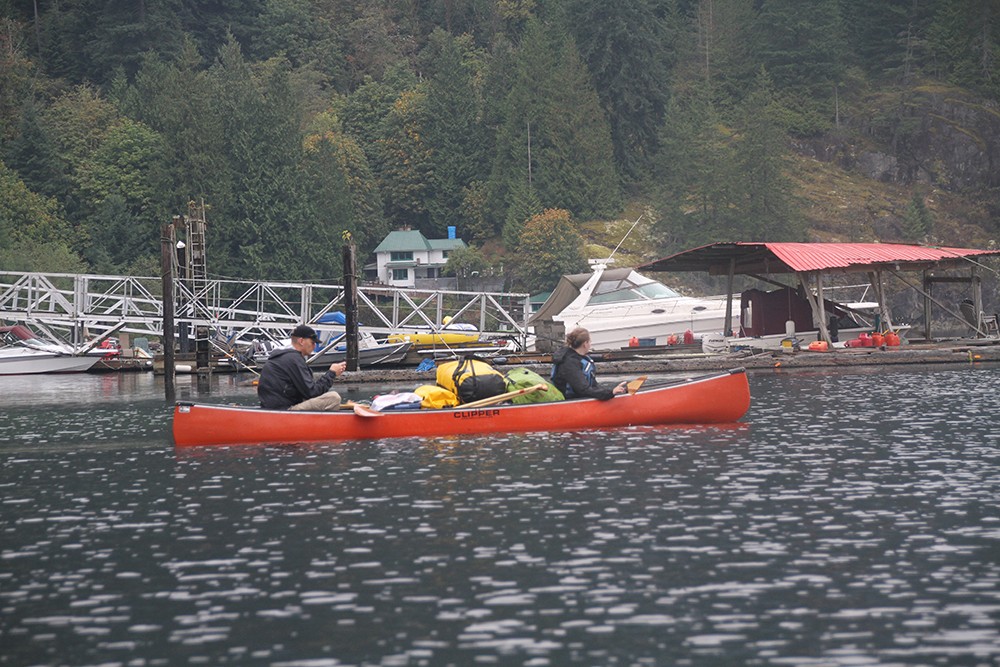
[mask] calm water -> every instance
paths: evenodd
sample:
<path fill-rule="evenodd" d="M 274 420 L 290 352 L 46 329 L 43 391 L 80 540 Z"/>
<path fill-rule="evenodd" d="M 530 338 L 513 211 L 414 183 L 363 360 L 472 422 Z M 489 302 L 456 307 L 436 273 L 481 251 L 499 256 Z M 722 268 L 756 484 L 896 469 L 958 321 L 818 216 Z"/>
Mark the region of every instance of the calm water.
<path fill-rule="evenodd" d="M 754 405 L 742 425 L 724 428 L 658 429 L 298 446 L 172 450 L 161 384 L 148 375 L 0 379 L 0 665 L 531 665 L 997 665 L 1000 656 L 1000 369 L 959 367 L 922 371 L 762 374 L 750 376 Z M 223 376 L 204 388 L 179 377 L 179 398 L 252 403 L 251 392 Z"/>

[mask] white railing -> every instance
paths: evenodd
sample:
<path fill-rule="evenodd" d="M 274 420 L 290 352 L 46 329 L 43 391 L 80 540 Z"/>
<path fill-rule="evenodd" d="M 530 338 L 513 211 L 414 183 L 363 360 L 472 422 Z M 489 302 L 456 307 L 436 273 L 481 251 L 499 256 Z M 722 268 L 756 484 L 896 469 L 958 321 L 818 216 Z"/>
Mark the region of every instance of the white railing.
<path fill-rule="evenodd" d="M 163 309 L 159 277 L 7 272 L 0 271 L 0 319 L 12 322 L 27 322 L 58 329 L 75 342 L 116 329 L 139 335 L 162 337 Z M 230 340 L 249 334 L 283 338 L 297 323 L 314 323 L 326 313 L 344 309 L 345 292 L 343 286 L 330 284 L 216 280 L 178 281 L 174 285 L 175 321 L 195 327 L 209 327 L 216 335 Z M 358 319 L 372 334 L 440 329 L 446 315 L 454 322 L 474 325 L 486 337 L 506 337 L 525 344 L 530 295 L 519 293 L 479 292 L 396 288 L 383 286 L 359 286 L 358 291 Z"/>

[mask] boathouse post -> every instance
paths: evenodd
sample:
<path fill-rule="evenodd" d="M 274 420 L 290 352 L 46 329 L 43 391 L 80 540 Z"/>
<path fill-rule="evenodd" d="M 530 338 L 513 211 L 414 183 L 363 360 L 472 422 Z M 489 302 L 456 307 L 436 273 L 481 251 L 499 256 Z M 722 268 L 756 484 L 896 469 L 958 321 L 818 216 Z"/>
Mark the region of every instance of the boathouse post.
<path fill-rule="evenodd" d="M 349 236 L 345 236 L 345 242 L 343 246 L 343 262 L 346 320 L 345 330 L 346 340 L 346 359 L 348 371 L 357 371 L 359 366 L 358 333 L 357 277 L 356 275 L 355 250 L 353 242 Z"/>
<path fill-rule="evenodd" d="M 736 260 L 734 256 L 730 258 L 727 281 L 726 313 L 724 323 L 724 335 L 727 337 L 733 336 L 733 302 L 734 280 Z"/>
<path fill-rule="evenodd" d="M 972 297 L 974 305 L 974 310 L 977 320 L 975 327 L 976 331 L 976 337 L 987 334 L 980 329 L 979 314 L 983 312 L 982 299 L 982 282 L 977 267 L 974 263 L 970 270 L 970 280 L 972 284 Z"/>
<path fill-rule="evenodd" d="M 175 369 L 174 340 L 174 278 L 175 224 L 180 220 L 180 216 L 173 216 L 173 222 L 163 224 L 161 231 L 161 279 L 163 314 L 163 339 L 165 400 L 169 403 L 175 402 L 175 395 L 174 377 Z"/>
<path fill-rule="evenodd" d="M 886 298 L 886 294 L 883 283 L 882 270 L 880 268 L 868 273 L 869 279 L 875 294 L 875 298 L 879 304 L 879 311 L 881 319 L 881 330 L 892 330 L 891 310 Z"/>
<path fill-rule="evenodd" d="M 797 276 L 812 310 L 814 318 L 818 321 L 818 326 L 821 339 L 832 345 L 831 338 L 826 320 L 822 284 L 821 273 L 815 272 L 816 295 L 813 293 L 808 280 L 809 273 L 797 272 Z"/>
<path fill-rule="evenodd" d="M 923 272 L 923 283 L 924 297 L 923 301 L 924 329 L 924 340 L 928 342 L 931 341 L 931 316 L 932 290 L 933 282 L 931 279 L 929 270 L 925 269 Z"/>

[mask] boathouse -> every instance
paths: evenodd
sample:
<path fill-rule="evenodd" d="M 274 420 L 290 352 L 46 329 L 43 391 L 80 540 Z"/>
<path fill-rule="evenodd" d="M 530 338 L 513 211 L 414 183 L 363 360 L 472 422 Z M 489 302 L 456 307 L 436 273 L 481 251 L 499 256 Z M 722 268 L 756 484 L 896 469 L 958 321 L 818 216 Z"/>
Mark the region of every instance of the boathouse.
<path fill-rule="evenodd" d="M 827 302 L 824 296 L 824 282 L 831 274 L 865 274 L 880 305 L 882 324 L 891 330 L 892 321 L 885 290 L 885 278 L 891 275 L 923 296 L 923 335 L 926 340 L 931 340 L 931 308 L 933 303 L 953 317 L 969 324 L 978 337 L 995 333 L 996 317 L 983 314 L 982 279 L 984 271 L 994 271 L 982 263 L 983 258 L 1000 255 L 1000 250 L 990 250 L 884 243 L 782 243 L 739 242 L 710 244 L 653 261 L 636 268 L 642 271 L 658 272 L 697 271 L 727 277 L 728 298 L 725 331 L 733 331 L 733 296 L 735 275 L 745 275 L 783 289 L 796 287 L 774 277 L 793 275 L 824 340 L 832 344 L 828 323 Z M 944 283 L 968 284 L 972 293 L 967 309 L 953 303 L 945 303 L 934 297 L 934 286 Z"/>

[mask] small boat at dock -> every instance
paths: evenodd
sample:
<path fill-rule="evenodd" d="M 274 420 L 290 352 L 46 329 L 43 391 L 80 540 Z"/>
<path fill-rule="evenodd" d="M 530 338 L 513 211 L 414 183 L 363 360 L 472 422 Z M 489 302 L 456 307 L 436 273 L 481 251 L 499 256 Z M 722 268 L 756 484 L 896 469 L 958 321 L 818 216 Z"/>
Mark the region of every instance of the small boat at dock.
<path fill-rule="evenodd" d="M 76 349 L 66 344 L 39 339 L 31 330 L 22 325 L 0 327 L 0 376 L 9 375 L 86 372 L 105 355 L 106 350 L 94 350 Z"/>
<path fill-rule="evenodd" d="M 479 344 L 480 340 L 480 332 L 472 325 L 461 323 L 450 323 L 446 321 L 443 328 L 432 331 L 428 329 L 418 328 L 403 330 L 389 334 L 386 339 L 386 343 L 397 343 L 406 342 L 410 343 L 415 347 L 453 346 Z"/>
<path fill-rule="evenodd" d="M 741 368 L 662 384 L 653 381 L 633 395 L 621 395 L 606 401 L 588 399 L 517 405 L 493 405 L 486 407 L 398 410 L 377 413 L 368 416 L 349 411 L 333 412 L 277 411 L 248 407 L 178 402 L 173 415 L 173 438 L 176 447 L 217 445 L 271 444 L 458 435 L 476 435 L 519 432 L 588 430 L 636 426 L 721 424 L 737 422 L 750 406 L 750 393 L 745 371 Z"/>
<path fill-rule="evenodd" d="M 411 345 L 408 341 L 397 342 L 377 341 L 372 334 L 365 332 L 359 332 L 358 345 L 358 363 L 360 367 L 401 364 L 406 357 Z M 346 342 L 337 341 L 328 345 L 307 360 L 307 365 L 314 370 L 324 370 L 332 364 L 347 360 L 347 347 Z M 265 360 L 258 360 L 259 365 L 263 364 Z"/>

